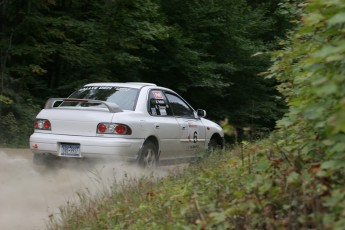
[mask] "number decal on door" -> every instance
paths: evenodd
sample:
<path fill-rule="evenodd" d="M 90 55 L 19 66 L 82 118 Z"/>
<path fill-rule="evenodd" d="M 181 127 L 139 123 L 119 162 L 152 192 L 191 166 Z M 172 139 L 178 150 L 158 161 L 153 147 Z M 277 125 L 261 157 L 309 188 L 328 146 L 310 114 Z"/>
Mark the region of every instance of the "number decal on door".
<path fill-rule="evenodd" d="M 197 141 L 197 132 L 195 130 L 193 137 L 193 142 L 196 143 Z"/>

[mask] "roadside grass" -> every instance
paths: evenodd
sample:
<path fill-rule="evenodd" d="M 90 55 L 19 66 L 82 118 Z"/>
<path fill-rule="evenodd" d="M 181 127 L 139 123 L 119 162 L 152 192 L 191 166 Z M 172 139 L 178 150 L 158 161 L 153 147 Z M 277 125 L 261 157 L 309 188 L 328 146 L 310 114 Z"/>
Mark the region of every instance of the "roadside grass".
<path fill-rule="evenodd" d="M 79 201 L 75 203 L 69 203 L 60 209 L 60 214 L 51 217 L 47 225 L 47 229 L 180 229 L 211 228 L 215 226 L 223 226 L 219 229 L 231 228 L 237 222 L 236 217 L 232 215 L 231 201 L 239 195 L 233 192 L 242 186 L 238 179 L 243 172 L 244 160 L 242 149 L 238 147 L 233 150 L 225 150 L 212 153 L 198 162 L 191 164 L 185 168 L 171 171 L 167 177 L 161 178 L 156 178 L 149 174 L 139 177 L 127 177 L 122 181 L 116 181 L 108 187 L 104 187 L 96 196 L 86 191 L 78 194 Z"/>
<path fill-rule="evenodd" d="M 304 168 L 297 168 L 292 161 L 283 154 L 272 140 L 266 139 L 256 143 L 243 143 L 230 150 L 219 151 L 208 155 L 198 162 L 194 163 L 183 169 L 172 171 L 168 176 L 161 178 L 155 178 L 149 173 L 140 177 L 127 177 L 122 181 L 115 181 L 112 185 L 103 188 L 101 192 L 95 196 L 87 192 L 79 194 L 79 202 L 68 204 L 60 209 L 60 214 L 52 216 L 46 227 L 53 230 L 62 229 L 173 229 L 333 229 L 331 218 L 335 218 L 330 211 L 324 206 L 323 199 L 330 186 L 325 187 L 315 175 L 314 170 L 306 164 Z"/>

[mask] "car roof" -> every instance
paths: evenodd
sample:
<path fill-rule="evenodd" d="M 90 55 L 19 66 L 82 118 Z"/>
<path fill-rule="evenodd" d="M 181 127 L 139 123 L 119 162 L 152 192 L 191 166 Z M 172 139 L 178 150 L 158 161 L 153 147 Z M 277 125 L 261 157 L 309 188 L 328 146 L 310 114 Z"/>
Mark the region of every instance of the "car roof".
<path fill-rule="evenodd" d="M 124 87 L 137 88 L 137 89 L 141 88 L 145 86 L 155 86 L 157 85 L 152 83 L 136 82 L 128 82 L 124 83 L 114 82 L 101 82 L 99 83 L 92 83 L 84 85 L 86 86 L 113 86 Z"/>

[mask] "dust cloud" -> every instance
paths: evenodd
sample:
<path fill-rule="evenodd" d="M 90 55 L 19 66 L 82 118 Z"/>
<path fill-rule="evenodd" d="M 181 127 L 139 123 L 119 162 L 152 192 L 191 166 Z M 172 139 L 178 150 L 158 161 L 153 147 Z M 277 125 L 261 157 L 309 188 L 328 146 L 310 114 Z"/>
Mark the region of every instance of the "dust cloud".
<path fill-rule="evenodd" d="M 63 167 L 55 167 L 52 169 L 41 166 L 35 166 L 32 162 L 32 153 L 27 149 L 0 149 L 0 229 L 9 230 L 25 229 L 30 230 L 36 230 L 45 229 L 49 219 L 49 215 L 55 215 L 59 213 L 59 207 L 63 206 L 68 202 L 78 201 L 76 193 L 86 191 L 93 193 L 99 192 L 104 188 L 113 184 L 113 180 L 120 181 L 125 178 L 142 176 L 144 172 L 138 168 L 124 163 L 111 163 L 84 164 L 84 162 L 79 162 L 72 164 L 63 165 Z M 166 176 L 169 172 L 169 168 L 160 167 L 155 173 L 154 177 L 159 177 Z"/>

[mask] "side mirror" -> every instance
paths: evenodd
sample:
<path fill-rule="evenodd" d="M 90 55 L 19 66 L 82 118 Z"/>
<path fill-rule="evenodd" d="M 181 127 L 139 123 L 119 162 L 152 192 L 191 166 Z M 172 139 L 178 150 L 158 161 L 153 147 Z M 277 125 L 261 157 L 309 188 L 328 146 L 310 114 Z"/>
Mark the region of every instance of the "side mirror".
<path fill-rule="evenodd" d="M 197 115 L 198 117 L 202 117 L 202 118 L 206 117 L 206 111 L 201 109 L 197 109 Z"/>

